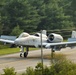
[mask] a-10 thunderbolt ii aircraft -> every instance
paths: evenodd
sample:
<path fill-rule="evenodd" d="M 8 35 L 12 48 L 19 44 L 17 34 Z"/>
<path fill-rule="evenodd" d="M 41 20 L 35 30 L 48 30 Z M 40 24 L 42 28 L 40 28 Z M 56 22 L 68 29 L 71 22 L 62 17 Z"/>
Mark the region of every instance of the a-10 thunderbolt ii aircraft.
<path fill-rule="evenodd" d="M 53 52 L 54 51 L 61 50 L 61 48 L 71 47 L 76 45 L 76 41 L 74 39 L 72 42 L 72 40 L 68 42 L 63 42 L 63 37 L 61 35 L 53 33 L 50 33 L 47 37 L 46 32 L 46 30 L 44 30 L 43 29 L 42 34 L 41 33 L 37 33 L 33 35 L 31 35 L 25 32 L 21 33 L 20 36 L 13 41 L 8 39 L 2 39 L 1 37 L 0 41 L 3 42 L 4 42 L 17 45 L 18 47 L 19 45 L 21 49 L 20 50 L 20 57 L 25 56 L 23 57 L 27 57 L 29 49 L 29 47 L 41 47 L 41 45 L 45 48 L 51 48 Z M 24 47 L 26 47 L 26 51 L 24 51 Z M 41 41 L 41 37 L 42 35 L 42 44 Z"/>

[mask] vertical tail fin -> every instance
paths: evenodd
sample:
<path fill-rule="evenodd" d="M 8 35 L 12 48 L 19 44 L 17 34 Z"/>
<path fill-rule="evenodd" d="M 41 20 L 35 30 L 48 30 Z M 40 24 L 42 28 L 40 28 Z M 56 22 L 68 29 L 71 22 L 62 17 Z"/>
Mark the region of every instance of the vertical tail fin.
<path fill-rule="evenodd" d="M 71 38 L 68 38 L 69 43 L 71 41 L 76 41 L 76 31 L 72 31 L 72 33 Z"/>
<path fill-rule="evenodd" d="M 76 38 L 76 31 L 72 31 L 71 39 L 72 38 Z"/>

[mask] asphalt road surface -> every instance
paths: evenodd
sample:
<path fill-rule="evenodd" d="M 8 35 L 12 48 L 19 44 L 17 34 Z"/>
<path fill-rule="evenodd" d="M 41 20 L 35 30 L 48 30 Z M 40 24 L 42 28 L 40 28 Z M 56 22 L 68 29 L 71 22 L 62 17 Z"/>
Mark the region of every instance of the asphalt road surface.
<path fill-rule="evenodd" d="M 16 72 L 19 73 L 24 72 L 25 71 L 27 67 L 33 67 L 34 68 L 37 64 L 37 63 L 41 62 L 41 50 L 38 50 L 34 51 L 29 51 L 28 57 L 26 58 L 25 58 L 21 57 L 23 58 L 19 57 L 19 53 L 6 55 L 0 56 L 0 73 L 3 73 L 3 69 L 7 67 L 14 67 Z M 63 49 L 61 51 L 57 51 L 57 53 L 62 53 L 66 55 L 66 57 L 76 63 L 76 48 L 73 49 L 67 48 Z M 45 55 L 50 54 L 51 54 L 51 50 L 49 49 L 44 49 L 43 51 L 43 55 L 47 56 Z M 45 65 L 49 66 L 50 64 L 50 60 L 49 59 L 45 59 L 44 57 L 43 61 L 44 65 Z"/>

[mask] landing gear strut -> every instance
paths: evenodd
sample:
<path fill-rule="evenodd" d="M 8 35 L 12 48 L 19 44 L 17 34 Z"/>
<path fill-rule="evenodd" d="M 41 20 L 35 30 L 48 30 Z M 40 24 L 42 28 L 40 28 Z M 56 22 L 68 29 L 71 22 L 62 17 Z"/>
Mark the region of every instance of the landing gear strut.
<path fill-rule="evenodd" d="M 22 57 L 22 56 L 26 58 L 28 54 L 29 49 L 30 48 L 26 47 L 26 52 L 24 52 L 24 48 L 25 47 L 21 46 L 20 53 L 20 57 Z"/>
<path fill-rule="evenodd" d="M 51 63 L 55 62 L 54 61 L 54 53 L 55 51 L 52 47 L 51 52 Z"/>

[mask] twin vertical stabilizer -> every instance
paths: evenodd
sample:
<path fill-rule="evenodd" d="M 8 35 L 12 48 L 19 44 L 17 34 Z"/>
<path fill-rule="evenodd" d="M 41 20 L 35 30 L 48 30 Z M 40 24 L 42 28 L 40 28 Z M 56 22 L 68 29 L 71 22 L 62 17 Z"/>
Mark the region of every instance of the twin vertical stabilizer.
<path fill-rule="evenodd" d="M 71 38 L 68 38 L 68 41 L 76 41 L 76 31 L 72 31 L 72 33 Z"/>
<path fill-rule="evenodd" d="M 72 38 L 76 38 L 76 31 L 72 31 L 71 39 Z"/>

